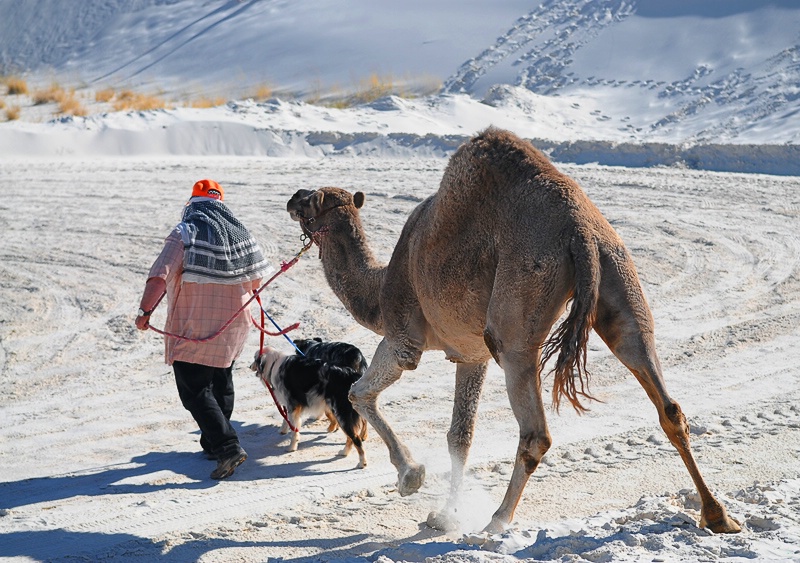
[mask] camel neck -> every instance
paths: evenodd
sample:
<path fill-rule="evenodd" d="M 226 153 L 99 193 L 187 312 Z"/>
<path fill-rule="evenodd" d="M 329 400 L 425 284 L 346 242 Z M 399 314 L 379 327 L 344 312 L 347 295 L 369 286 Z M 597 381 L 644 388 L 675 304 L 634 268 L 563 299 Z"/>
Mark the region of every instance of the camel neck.
<path fill-rule="evenodd" d="M 326 278 L 331 288 L 359 324 L 379 334 L 383 334 L 383 326 L 379 298 L 386 267 L 377 262 L 369 246 L 362 228 L 359 223 L 350 225 L 351 229 L 335 229 L 327 233 L 320 242 L 320 253 Z"/>

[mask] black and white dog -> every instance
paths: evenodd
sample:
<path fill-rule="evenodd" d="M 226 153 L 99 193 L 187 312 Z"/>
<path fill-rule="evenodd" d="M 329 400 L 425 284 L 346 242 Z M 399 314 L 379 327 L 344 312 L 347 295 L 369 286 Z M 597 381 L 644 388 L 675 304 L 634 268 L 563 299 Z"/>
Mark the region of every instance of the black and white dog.
<path fill-rule="evenodd" d="M 303 354 L 287 354 L 268 346 L 256 358 L 251 367 L 261 379 L 272 387 L 278 401 L 287 410 L 287 417 L 292 426 L 299 429 L 302 416 L 327 416 L 330 422 L 328 432 L 335 431 L 339 426 L 347 436 L 346 445 L 339 455 L 347 456 L 354 445 L 359 455 L 358 469 L 367 466 L 362 443 L 367 437 L 367 423 L 354 409 L 348 398 L 348 394 L 353 383 L 359 379 L 367 369 L 367 361 L 358 348 L 350 344 L 339 342 L 323 342 L 318 338 L 308 340 L 299 340 L 294 343 Z M 293 432 L 290 445 L 286 451 L 297 451 L 300 432 Z M 285 422 L 280 433 L 288 433 L 289 425 Z"/>

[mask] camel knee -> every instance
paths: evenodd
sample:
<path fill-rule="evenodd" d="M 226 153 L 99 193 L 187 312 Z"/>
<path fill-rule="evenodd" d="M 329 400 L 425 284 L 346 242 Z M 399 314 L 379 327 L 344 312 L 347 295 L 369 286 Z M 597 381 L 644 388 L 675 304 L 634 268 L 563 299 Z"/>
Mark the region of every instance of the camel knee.
<path fill-rule="evenodd" d="M 422 355 L 422 350 L 407 343 L 405 346 L 394 350 L 394 355 L 398 366 L 405 371 L 416 370 Z"/>
<path fill-rule="evenodd" d="M 524 465 L 525 470 L 529 475 L 533 473 L 544 455 L 551 448 L 552 440 L 548 432 L 536 432 L 521 436 L 518 449 L 518 456 Z"/>
<path fill-rule="evenodd" d="M 377 393 L 372 392 L 369 386 L 366 383 L 364 376 L 352 385 L 348 394 L 348 398 L 356 411 L 364 417 L 364 412 L 368 407 L 376 402 L 377 398 Z"/>

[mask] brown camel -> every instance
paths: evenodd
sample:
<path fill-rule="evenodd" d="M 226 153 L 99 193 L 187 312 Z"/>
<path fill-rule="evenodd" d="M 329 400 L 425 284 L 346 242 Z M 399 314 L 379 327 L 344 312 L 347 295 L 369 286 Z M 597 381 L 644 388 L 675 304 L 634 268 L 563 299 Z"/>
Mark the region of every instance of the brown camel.
<path fill-rule="evenodd" d="M 450 497 L 442 511 L 428 515 L 428 524 L 437 528 L 452 528 L 466 460 L 473 436 L 476 411 L 489 360 L 493 358 L 504 370 L 509 401 L 520 428 L 518 449 L 509 488 L 486 530 L 499 531 L 510 523 L 526 483 L 551 444 L 541 392 L 542 365 L 555 356 L 553 402 L 557 409 L 562 396 L 579 412 L 585 410 L 580 398 L 589 398 L 585 366 L 587 340 L 592 327 L 621 362 L 633 373 L 658 411 L 660 424 L 686 465 L 702 499 L 701 526 L 716 532 L 738 532 L 740 528 L 708 489 L 690 449 L 689 428 L 680 407 L 667 393 L 654 343 L 654 323 L 631 258 L 619 236 L 574 180 L 559 172 L 539 150 L 509 132 L 490 128 L 460 147 L 447 164 L 438 192 L 420 203 L 407 220 L 388 265 L 378 264 L 369 248 L 359 215 L 366 196 L 331 187 L 298 191 L 287 204 L 287 211 L 317 243 L 327 281 L 357 322 L 383 336 L 368 371 L 351 389 L 350 400 L 386 443 L 399 476 L 398 490 L 404 496 L 418 491 L 426 474 L 386 421 L 377 405 L 378 395 L 406 371 L 415 369 L 424 350 L 444 350 L 448 359 L 457 364 L 453 416 L 447 439 L 452 461 Z M 550 334 L 568 301 L 572 302 L 565 320 Z"/>

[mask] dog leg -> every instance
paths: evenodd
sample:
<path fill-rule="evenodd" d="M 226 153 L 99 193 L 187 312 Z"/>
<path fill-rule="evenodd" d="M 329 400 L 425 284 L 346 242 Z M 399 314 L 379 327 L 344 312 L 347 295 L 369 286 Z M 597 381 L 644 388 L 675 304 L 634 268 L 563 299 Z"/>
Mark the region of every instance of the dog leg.
<path fill-rule="evenodd" d="M 365 433 L 366 423 L 364 420 L 357 417 L 356 421 L 350 420 L 345 420 L 343 425 L 340 421 L 340 426 L 347 437 L 347 440 L 344 449 L 338 454 L 341 456 L 348 456 L 354 445 L 358 453 L 359 457 L 358 469 L 365 468 L 367 464 L 361 437 Z"/>
<path fill-rule="evenodd" d="M 302 411 L 302 407 L 297 407 L 287 414 L 289 421 L 293 427 L 298 429 L 297 431 L 292 431 L 290 444 L 286 451 L 289 452 L 295 452 L 298 448 L 299 438 L 299 422 L 301 418 Z"/>
<path fill-rule="evenodd" d="M 347 437 L 345 446 L 344 447 L 337 455 L 343 457 L 347 457 L 352 449 L 353 445 L 353 441 L 348 437 Z"/>
<path fill-rule="evenodd" d="M 356 468 L 362 469 L 366 467 L 367 463 L 365 452 L 362 445 L 358 444 L 360 445 L 355 445 L 358 452 L 359 458 L 359 463 Z"/>
<path fill-rule="evenodd" d="M 329 425 L 327 431 L 328 433 L 335 432 L 339 427 L 338 422 L 333 414 L 330 410 L 326 410 L 325 415 L 329 421 Z"/>
<path fill-rule="evenodd" d="M 286 420 L 284 420 L 280 430 L 280 434 L 283 435 L 287 434 L 289 430 L 289 428 L 288 424 Z"/>

